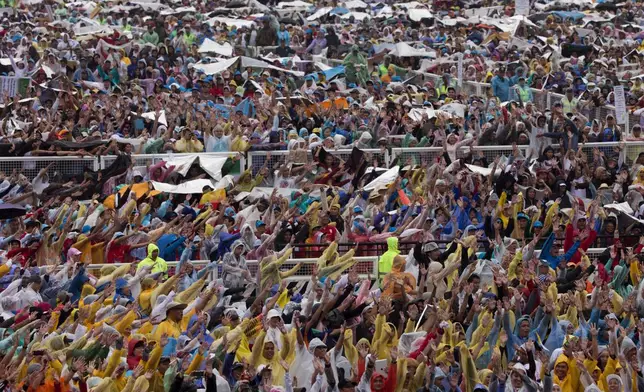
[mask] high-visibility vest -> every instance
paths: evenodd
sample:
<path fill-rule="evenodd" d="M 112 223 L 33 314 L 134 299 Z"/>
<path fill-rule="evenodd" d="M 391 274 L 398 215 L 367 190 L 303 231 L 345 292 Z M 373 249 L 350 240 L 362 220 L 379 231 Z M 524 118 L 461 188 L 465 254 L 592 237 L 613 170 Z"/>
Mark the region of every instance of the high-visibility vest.
<path fill-rule="evenodd" d="M 525 103 L 530 101 L 530 92 L 529 88 L 523 88 L 519 87 L 518 89 L 519 97 L 520 95 L 521 102 Z"/>
<path fill-rule="evenodd" d="M 562 109 L 564 114 L 571 113 L 573 112 L 573 109 L 575 109 L 577 105 L 578 101 L 576 98 L 573 98 L 572 101 L 568 101 L 567 97 L 564 97 L 561 101 L 562 105 Z"/>

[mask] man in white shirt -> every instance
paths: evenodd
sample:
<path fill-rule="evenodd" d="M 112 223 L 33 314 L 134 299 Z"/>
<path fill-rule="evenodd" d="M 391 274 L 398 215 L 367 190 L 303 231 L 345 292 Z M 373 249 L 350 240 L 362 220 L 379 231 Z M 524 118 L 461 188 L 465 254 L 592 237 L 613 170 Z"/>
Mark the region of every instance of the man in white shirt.
<path fill-rule="evenodd" d="M 28 278 L 28 286 L 19 292 L 18 292 L 17 296 L 20 304 L 20 308 L 26 308 L 34 305 L 37 303 L 43 302 L 41 295 L 39 293 L 41 286 L 41 280 L 40 276 L 36 275 Z"/>

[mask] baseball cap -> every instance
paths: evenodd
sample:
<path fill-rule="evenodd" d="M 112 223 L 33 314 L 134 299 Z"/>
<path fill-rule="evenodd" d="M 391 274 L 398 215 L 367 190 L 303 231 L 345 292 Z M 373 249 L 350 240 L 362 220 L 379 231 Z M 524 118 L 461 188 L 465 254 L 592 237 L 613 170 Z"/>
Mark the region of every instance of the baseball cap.
<path fill-rule="evenodd" d="M 434 242 L 430 242 L 425 244 L 424 244 L 422 249 L 425 253 L 433 251 L 438 249 L 439 248 L 437 244 Z"/>

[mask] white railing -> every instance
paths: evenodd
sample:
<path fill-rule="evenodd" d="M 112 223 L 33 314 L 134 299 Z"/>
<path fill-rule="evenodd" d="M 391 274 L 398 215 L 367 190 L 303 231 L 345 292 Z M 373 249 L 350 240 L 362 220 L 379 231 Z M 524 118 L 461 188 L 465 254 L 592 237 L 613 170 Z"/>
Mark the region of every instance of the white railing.
<path fill-rule="evenodd" d="M 44 168 L 52 162 L 56 163 L 47 171 L 51 179 L 57 176 L 64 181 L 74 178 L 81 178 L 85 170 L 95 171 L 109 167 L 115 160 L 117 156 L 84 157 L 56 156 L 46 157 L 0 157 L 0 172 L 10 175 L 14 169 L 21 172 L 31 180 Z M 411 158 L 413 164 L 421 164 L 424 160 L 430 164 L 443 154 L 443 147 L 418 147 L 414 148 L 394 148 L 390 150 L 376 149 L 364 149 L 366 161 L 370 164 L 375 158 L 384 166 L 389 166 L 399 157 L 399 164 L 406 164 L 407 160 Z M 172 162 L 176 159 L 191 156 L 206 156 L 229 157 L 234 153 L 222 152 L 216 153 L 156 154 L 132 155 L 135 169 L 145 169 L 162 160 Z M 266 166 L 271 174 L 263 180 L 262 186 L 273 186 L 273 170 L 292 161 L 289 150 L 270 151 L 270 158 Z M 239 170 L 251 169 L 253 175 L 257 174 L 259 170 L 266 162 L 269 152 L 262 151 L 250 152 L 240 158 Z M 484 156 L 490 164 L 498 155 L 508 156 L 512 154 L 512 146 L 505 145 L 476 146 L 472 148 L 476 158 L 478 152 L 482 152 Z M 592 160 L 594 148 L 598 148 L 607 155 L 613 154 L 613 150 L 620 142 L 602 142 L 600 143 L 587 143 L 579 146 L 588 156 L 589 160 Z M 626 156 L 626 162 L 629 166 L 636 160 L 640 152 L 644 151 L 644 142 L 625 142 Z M 349 157 L 352 150 L 348 149 L 328 150 L 328 152 L 346 161 Z M 460 158 L 469 152 L 469 147 L 462 147 L 456 154 Z M 527 156 L 528 145 L 517 146 L 525 158 Z M 307 161 L 313 161 L 312 153 L 308 150 Z M 239 174 L 236 169 L 232 174 Z M 555 143 L 552 147 L 559 147 Z"/>
<path fill-rule="evenodd" d="M 291 281 L 307 281 L 311 278 L 312 268 L 317 261 L 315 258 L 305 258 L 301 259 L 288 259 L 280 270 L 285 271 L 293 267 L 298 264 L 303 264 L 297 272 L 286 280 Z M 378 268 L 379 256 L 361 256 L 353 258 L 358 261 L 355 266 L 359 275 L 363 278 L 369 276 L 373 279 L 377 278 Z M 604 252 L 605 248 L 589 248 L 586 253 L 592 261 L 595 258 Z M 258 261 L 254 260 L 247 260 L 247 265 L 252 276 L 256 276 L 258 268 Z M 87 266 L 88 271 L 97 270 L 107 265 L 120 266 L 125 264 L 91 264 Z M 217 279 L 221 273 L 222 264 L 219 262 L 217 268 L 213 269 L 210 279 Z M 192 260 L 191 263 L 199 269 L 210 263 L 210 261 L 204 260 Z M 176 267 L 179 262 L 167 262 L 169 267 Z M 540 250 L 536 250 L 535 257 L 539 256 Z"/>
<path fill-rule="evenodd" d="M 36 177 L 41 170 L 47 167 L 50 163 L 55 162 L 48 170 L 48 174 L 51 180 L 60 174 L 61 182 L 66 181 L 74 177 L 82 177 L 85 170 L 97 171 L 100 167 L 98 157 L 66 156 L 25 156 L 21 157 L 0 157 L 0 171 L 8 176 L 15 170 L 22 173 L 30 180 Z"/>
<path fill-rule="evenodd" d="M 292 281 L 302 281 L 309 280 L 313 270 L 313 266 L 318 260 L 314 258 L 303 258 L 301 259 L 290 259 L 286 261 L 281 269 L 283 271 L 293 268 L 296 264 L 302 264 L 299 270 L 287 280 Z M 353 257 L 357 262 L 355 266 L 362 277 L 366 277 L 370 275 L 375 278 L 377 271 L 379 257 L 373 256 L 368 256 L 360 257 Z M 100 270 L 103 266 L 110 265 L 117 267 L 128 264 L 118 263 L 112 264 L 90 264 L 86 267 L 90 271 Z M 258 269 L 258 260 L 247 260 L 246 263 L 252 275 L 256 276 Z M 220 261 L 217 266 L 211 273 L 211 279 L 217 279 L 221 274 L 222 263 Z M 199 269 L 210 263 L 208 260 L 193 260 L 189 262 Z M 170 268 L 176 267 L 179 263 L 175 261 L 166 262 Z"/>
<path fill-rule="evenodd" d="M 400 163 L 405 164 L 408 158 L 412 159 L 414 164 L 420 164 L 425 160 L 431 165 L 436 159 L 442 155 L 444 151 L 442 147 L 423 147 L 421 148 L 392 148 L 392 163 L 395 158 L 400 158 Z M 502 145 L 500 146 L 475 146 L 471 149 L 476 153 L 481 151 L 490 165 L 498 155 L 504 155 L 507 157 L 511 155 L 513 147 L 508 145 Z M 596 148 L 608 155 L 612 154 L 613 148 L 619 146 L 620 142 L 596 142 L 594 143 L 579 144 L 578 148 L 582 149 L 587 155 L 590 163 L 592 161 L 593 155 L 593 150 Z M 626 151 L 626 163 L 630 165 L 636 160 L 640 152 L 644 151 L 644 142 L 625 142 L 624 147 Z M 469 147 L 461 147 L 457 152 L 457 158 L 463 157 L 469 151 Z M 529 145 L 519 145 L 518 147 L 524 157 L 527 157 Z M 558 144 L 552 144 L 553 147 L 558 148 Z"/>
<path fill-rule="evenodd" d="M 278 151 L 270 151 L 270 159 L 266 151 L 247 152 L 247 168 L 250 168 L 253 175 L 256 175 L 261 168 L 265 165 L 269 170 L 269 177 L 265 178 L 262 185 L 266 186 L 270 186 L 274 185 L 272 176 L 274 170 L 278 169 L 280 166 L 292 161 L 290 156 L 291 152 L 283 149 Z M 389 164 L 391 158 L 388 151 L 379 149 L 364 149 L 366 162 L 371 162 L 375 158 L 387 165 Z M 333 150 L 329 149 L 327 152 L 342 159 L 344 162 L 348 159 L 352 151 L 351 149 L 343 149 Z M 313 162 L 312 152 L 308 150 L 307 157 L 308 162 Z"/>

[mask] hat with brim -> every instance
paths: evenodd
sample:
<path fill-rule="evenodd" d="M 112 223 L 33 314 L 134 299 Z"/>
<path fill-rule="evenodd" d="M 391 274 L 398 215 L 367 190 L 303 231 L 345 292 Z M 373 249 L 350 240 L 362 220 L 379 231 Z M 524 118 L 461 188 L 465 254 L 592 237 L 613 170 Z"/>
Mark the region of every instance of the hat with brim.
<path fill-rule="evenodd" d="M 424 244 L 422 249 L 425 253 L 434 251 L 435 250 L 439 249 L 438 245 L 434 242 L 430 242 L 426 244 Z"/>
<path fill-rule="evenodd" d="M 167 311 L 178 310 L 184 310 L 186 307 L 187 309 L 187 304 L 184 304 L 177 302 L 174 301 L 169 303 L 167 307 Z"/>

